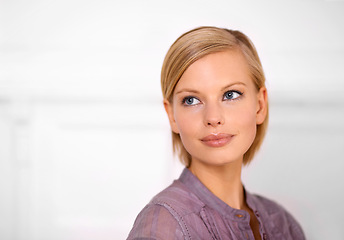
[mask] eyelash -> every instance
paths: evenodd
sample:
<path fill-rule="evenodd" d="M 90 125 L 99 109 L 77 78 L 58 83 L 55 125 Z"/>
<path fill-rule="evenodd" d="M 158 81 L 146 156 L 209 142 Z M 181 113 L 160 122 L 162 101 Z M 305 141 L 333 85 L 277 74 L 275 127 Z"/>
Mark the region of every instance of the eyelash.
<path fill-rule="evenodd" d="M 240 96 L 235 97 L 237 98 L 231 99 L 227 99 L 230 101 L 238 100 L 240 97 L 241 95 L 242 97 L 243 93 L 237 90 L 231 90 L 226 92 L 225 91 L 224 96 L 228 93 L 232 93 L 231 94 L 235 93 L 239 95 Z"/>
<path fill-rule="evenodd" d="M 193 106 L 195 105 L 187 104 L 186 105 L 186 101 L 190 99 L 197 99 L 199 102 L 198 98 L 191 96 L 186 96 L 188 97 L 184 97 L 182 100 L 182 105 L 187 106 Z"/>
<path fill-rule="evenodd" d="M 231 93 L 231 94 L 235 93 L 239 95 L 239 96 L 235 97 L 237 98 L 231 99 L 222 99 L 225 101 L 231 101 L 238 100 L 243 94 L 243 93 L 237 90 L 229 90 L 231 91 L 227 91 L 223 94 L 223 98 L 225 98 L 225 96 L 227 93 Z M 197 104 L 186 104 L 186 101 L 190 99 L 195 99 L 199 101 L 200 103 L 200 101 L 197 97 L 191 96 L 187 96 L 182 99 L 182 104 L 186 106 L 193 106 Z"/>

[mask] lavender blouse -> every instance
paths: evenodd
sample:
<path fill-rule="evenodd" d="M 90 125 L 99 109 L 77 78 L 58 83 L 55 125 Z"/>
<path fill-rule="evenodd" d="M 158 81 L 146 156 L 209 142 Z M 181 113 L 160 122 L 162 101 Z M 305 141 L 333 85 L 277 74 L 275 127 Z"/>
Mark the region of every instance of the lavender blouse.
<path fill-rule="evenodd" d="M 247 239 L 254 240 L 254 236 L 249 224 L 250 220 L 249 213 L 243 210 L 234 209 L 212 194 L 186 167 L 178 180 L 176 180 L 167 188 L 154 197 L 151 201 L 139 214 L 136 219 L 133 227 L 127 239 L 129 240 L 138 239 L 144 240 L 153 239 L 173 240 L 178 239 L 231 239 L 236 240 Z M 302 229 L 298 223 L 286 210 L 276 203 L 263 197 L 251 194 L 245 191 L 247 205 L 253 210 L 259 222 L 259 228 L 262 239 L 281 240 L 301 240 L 305 239 Z"/>

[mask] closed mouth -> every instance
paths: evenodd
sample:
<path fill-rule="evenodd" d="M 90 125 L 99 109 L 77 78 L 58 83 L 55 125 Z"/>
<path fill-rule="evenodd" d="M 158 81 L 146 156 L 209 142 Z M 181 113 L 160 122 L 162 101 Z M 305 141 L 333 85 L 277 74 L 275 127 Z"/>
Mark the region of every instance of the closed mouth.
<path fill-rule="evenodd" d="M 224 133 L 221 133 L 217 134 L 211 134 L 201 139 L 202 142 L 206 145 L 210 147 L 221 147 L 227 144 L 231 141 L 234 136 L 234 135 Z"/>

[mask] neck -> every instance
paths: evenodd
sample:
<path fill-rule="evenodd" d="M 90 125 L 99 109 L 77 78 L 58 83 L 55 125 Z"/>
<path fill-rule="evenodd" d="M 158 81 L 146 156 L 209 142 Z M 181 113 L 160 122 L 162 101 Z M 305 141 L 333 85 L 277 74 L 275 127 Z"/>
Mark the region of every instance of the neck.
<path fill-rule="evenodd" d="M 245 206 L 244 194 L 243 187 L 241 181 L 241 175 L 242 161 L 236 161 L 225 165 L 217 166 L 212 166 L 203 164 L 198 161 L 193 161 L 189 169 L 212 193 L 227 204 L 233 208 L 239 209 L 243 209 Z"/>

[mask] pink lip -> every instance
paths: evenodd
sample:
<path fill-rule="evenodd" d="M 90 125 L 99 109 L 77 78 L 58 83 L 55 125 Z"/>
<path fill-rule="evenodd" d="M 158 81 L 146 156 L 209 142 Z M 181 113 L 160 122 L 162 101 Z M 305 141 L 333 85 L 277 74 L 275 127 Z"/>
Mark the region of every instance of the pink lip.
<path fill-rule="evenodd" d="M 229 134 L 221 133 L 219 134 L 212 134 L 205 137 L 200 140 L 206 145 L 210 147 L 220 147 L 224 146 L 229 143 L 234 136 Z"/>

